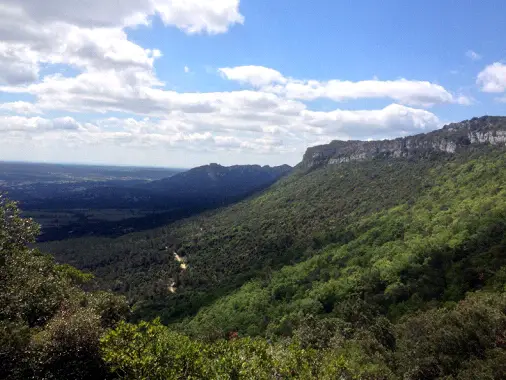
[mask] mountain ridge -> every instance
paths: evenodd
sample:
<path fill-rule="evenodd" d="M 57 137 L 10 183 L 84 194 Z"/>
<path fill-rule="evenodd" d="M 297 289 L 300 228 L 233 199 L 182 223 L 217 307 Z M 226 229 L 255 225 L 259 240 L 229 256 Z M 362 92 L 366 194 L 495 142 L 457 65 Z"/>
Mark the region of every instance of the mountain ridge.
<path fill-rule="evenodd" d="M 261 181 L 260 185 L 271 180 L 275 180 L 291 171 L 292 167 L 288 165 L 271 166 L 267 165 L 262 166 L 258 165 L 240 165 L 224 166 L 216 163 L 212 163 L 207 165 L 203 165 L 175 175 L 174 176 L 150 182 L 150 183 L 143 186 L 152 190 L 165 190 L 171 187 L 179 187 L 185 185 L 196 185 L 192 181 L 199 180 L 198 186 L 203 186 L 202 180 L 210 178 L 210 181 L 203 184 L 209 187 L 217 186 L 219 181 L 225 181 L 229 180 L 234 176 L 239 176 L 242 181 L 249 179 L 248 176 L 265 176 Z M 205 177 L 206 173 L 209 178 Z"/>
<path fill-rule="evenodd" d="M 485 116 L 447 125 L 442 128 L 431 132 L 388 140 L 363 141 L 357 140 L 351 140 L 347 141 L 335 140 L 327 144 L 311 147 L 307 149 L 299 166 L 305 169 L 309 169 L 326 164 L 331 165 L 341 164 L 346 162 L 359 161 L 391 157 L 395 158 L 404 157 L 425 156 L 434 152 L 454 154 L 458 149 L 464 149 L 472 145 L 485 144 L 497 145 L 506 143 L 506 117 L 492 116 Z"/>

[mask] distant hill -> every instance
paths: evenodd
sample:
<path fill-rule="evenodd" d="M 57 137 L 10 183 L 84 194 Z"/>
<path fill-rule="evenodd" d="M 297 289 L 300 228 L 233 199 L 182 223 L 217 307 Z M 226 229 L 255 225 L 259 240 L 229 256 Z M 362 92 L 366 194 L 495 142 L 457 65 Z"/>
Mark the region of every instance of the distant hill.
<path fill-rule="evenodd" d="M 86 172 L 80 167 L 72 168 L 74 174 L 68 174 L 68 168 L 42 164 L 40 173 L 44 173 L 47 168 L 51 169 L 44 177 L 37 175 L 36 164 L 17 164 L 22 168 L 27 165 L 30 171 L 18 169 L 9 175 L 12 181 L 16 181 L 17 172 L 22 179 L 12 186 L 3 186 L 11 198 L 21 201 L 21 207 L 43 224 L 43 233 L 40 238 L 43 241 L 87 235 L 97 235 L 116 236 L 129 232 L 150 229 L 210 209 L 233 203 L 269 186 L 292 170 L 290 166 L 286 165 L 275 167 L 252 165 L 239 165 L 228 167 L 215 164 L 198 167 L 184 172 L 174 173 L 170 177 L 154 180 L 140 180 L 138 172 L 151 174 L 148 170 L 142 169 L 107 170 L 99 167 L 95 176 L 92 167 L 86 167 Z M 107 180 L 109 172 L 117 176 Z M 86 180 L 85 175 L 93 179 Z M 136 215 L 131 216 L 133 210 Z M 114 214 L 113 221 L 110 214 Z"/>
<path fill-rule="evenodd" d="M 289 173 L 292 169 L 289 165 L 284 165 L 275 167 L 254 165 L 238 165 L 226 167 L 214 163 L 212 164 L 198 167 L 165 179 L 151 182 L 140 186 L 146 189 L 163 192 L 166 196 L 189 198 L 197 197 L 210 198 L 222 198 L 232 196 L 242 196 L 256 190 L 265 188 L 276 181 L 281 177 Z"/>

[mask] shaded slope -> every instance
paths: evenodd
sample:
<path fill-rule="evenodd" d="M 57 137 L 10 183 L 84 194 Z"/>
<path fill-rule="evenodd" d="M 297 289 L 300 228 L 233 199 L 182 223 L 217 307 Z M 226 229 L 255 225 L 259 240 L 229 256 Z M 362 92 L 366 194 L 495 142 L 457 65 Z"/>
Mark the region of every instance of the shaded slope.
<path fill-rule="evenodd" d="M 188 197 L 197 198 L 218 198 L 242 196 L 249 194 L 256 190 L 262 189 L 270 185 L 292 170 L 291 166 L 285 165 L 275 167 L 254 165 L 238 165 L 227 167 L 216 164 L 201 166 L 165 179 L 154 181 L 148 184 L 143 185 L 142 187 L 153 191 L 162 192 L 167 196 L 184 198 Z"/>
<path fill-rule="evenodd" d="M 414 199 L 427 185 L 425 175 L 435 165 L 433 161 L 412 162 L 401 159 L 392 161 L 369 162 L 317 170 L 310 173 L 297 173 L 282 180 L 260 195 L 217 212 L 213 212 L 146 233 L 128 235 L 115 240 L 95 239 L 69 240 L 47 246 L 59 259 L 95 273 L 105 286 L 126 293 L 133 301 L 144 301 L 139 306 L 141 315 L 162 313 L 167 319 L 195 312 L 202 305 L 236 288 L 249 279 L 279 267 L 311 256 L 313 251 L 331 241 L 347 241 L 346 226 L 358 218 Z M 190 269 L 182 275 L 172 256 L 173 250 L 187 258 Z M 178 291 L 176 295 L 166 295 L 166 286 L 176 279 Z"/>
<path fill-rule="evenodd" d="M 252 278 L 269 278 L 272 272 L 287 264 L 292 264 L 311 258 L 321 248 L 330 243 L 345 244 L 354 240 L 358 232 L 349 228 L 364 218 L 395 206 L 415 204 L 419 198 L 439 183 L 439 173 L 446 173 L 455 165 L 462 165 L 470 160 L 503 152 L 503 145 L 491 145 L 489 141 L 478 141 L 463 145 L 453 152 L 437 150 L 418 151 L 406 157 L 379 156 L 366 160 L 357 160 L 337 165 L 323 164 L 309 167 L 301 165 L 298 170 L 263 193 L 225 209 L 196 217 L 147 233 L 129 235 L 116 240 L 75 240 L 49 246 L 59 259 L 94 272 L 101 279 L 102 285 L 127 294 L 132 301 L 137 302 L 138 316 L 148 317 L 161 314 L 165 321 L 173 320 L 196 312 L 199 308 L 236 289 Z M 487 118 L 482 118 L 482 131 L 473 126 L 475 132 L 497 134 L 506 119 L 497 119 L 492 132 Z M 186 258 L 190 269 L 181 274 L 172 256 L 173 251 Z M 167 288 L 173 282 L 177 284 L 178 294 L 167 294 Z M 455 136 L 459 137 L 467 127 L 465 122 Z M 451 137 L 451 131 L 444 130 L 445 138 Z"/>

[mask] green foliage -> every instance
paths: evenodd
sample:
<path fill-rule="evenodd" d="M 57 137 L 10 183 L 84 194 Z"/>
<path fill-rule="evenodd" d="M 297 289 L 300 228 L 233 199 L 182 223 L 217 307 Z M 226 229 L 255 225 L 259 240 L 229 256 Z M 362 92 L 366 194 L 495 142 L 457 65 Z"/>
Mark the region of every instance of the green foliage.
<path fill-rule="evenodd" d="M 471 373 L 483 373 L 495 374 L 491 378 L 503 378 L 505 368 L 503 362 L 506 345 L 506 294 L 497 295 L 484 293 L 471 294 L 466 300 L 459 303 L 455 309 L 436 309 L 412 316 L 401 323 L 397 326 L 398 342 L 398 349 L 397 354 L 400 371 L 410 379 L 428 379 L 451 375 L 459 377 L 467 376 Z M 468 361 L 476 362 L 487 356 L 488 365 L 478 371 L 465 367 Z M 474 378 L 485 378 L 481 375 Z"/>
<path fill-rule="evenodd" d="M 153 365 L 149 369 L 148 378 L 270 378 L 330 379 L 337 378 L 360 379 L 497 379 L 505 377 L 506 327 L 506 299 L 504 293 L 506 258 L 506 177 L 504 153 L 494 151 L 443 164 L 426 172 L 427 185 L 413 200 L 372 213 L 359 215 L 340 233 L 319 234 L 313 241 L 323 248 L 313 252 L 307 260 L 259 275 L 236 291 L 201 309 L 197 315 L 169 328 L 155 324 L 156 334 L 146 340 Z M 106 360 L 127 378 L 135 378 L 128 370 L 130 364 L 118 360 L 118 355 L 129 347 L 138 347 L 147 324 L 127 327 L 139 335 L 135 339 L 124 337 L 120 351 L 112 339 L 103 340 L 106 352 L 115 353 Z M 181 352 L 182 362 L 167 361 Z M 190 364 L 199 363 L 188 372 L 180 372 Z M 225 341 L 232 334 L 240 338 Z M 108 337 L 118 334 L 117 330 L 109 333 Z M 190 338 L 173 329 L 186 332 Z"/>
<path fill-rule="evenodd" d="M 209 342 L 193 340 L 160 324 L 159 319 L 151 323 L 142 322 L 137 325 L 122 323 L 105 335 L 101 340 L 103 356 L 116 377 L 122 379 L 333 379 L 438 379 L 497 379 L 504 378 L 506 367 L 504 363 L 506 352 L 506 295 L 479 292 L 470 295 L 453 308 L 434 309 L 408 316 L 396 324 L 390 324 L 385 318 L 378 318 L 358 328 L 340 319 L 329 320 L 310 318 L 303 321 L 294 339 L 277 341 L 237 337 Z"/>
<path fill-rule="evenodd" d="M 504 267 L 506 263 L 506 189 L 499 185 L 506 183 L 505 156 L 501 154 L 475 159 L 463 164 L 451 163 L 443 170 L 433 171 L 434 184 L 414 201 L 364 217 L 349 226 L 349 236 L 356 236 L 345 244 L 328 246 L 306 261 L 271 273 L 268 279 L 256 279 L 234 293 L 201 310 L 196 317 L 183 325 L 190 334 L 205 335 L 210 325 L 225 332 L 234 330 L 242 334 L 257 334 L 269 336 L 290 335 L 300 322 L 309 315 L 331 318 L 337 317 L 356 326 L 367 324 L 377 315 L 386 315 L 395 320 L 407 313 L 448 302 L 461 300 L 468 291 L 479 289 L 504 289 Z"/>
<path fill-rule="evenodd" d="M 86 293 L 78 286 L 88 281 L 91 277 L 67 265 L 57 265 L 50 256 L 42 254 L 36 250 L 29 248 L 28 244 L 33 242 L 39 228 L 30 220 L 21 218 L 16 204 L 0 196 L 0 378 L 25 379 L 83 379 L 107 377 L 107 370 L 100 356 L 99 339 L 104 329 L 114 326 L 118 321 L 125 317 L 128 310 L 124 298 L 103 293 Z"/>
<path fill-rule="evenodd" d="M 435 164 L 431 161 L 399 160 L 370 161 L 319 169 L 309 173 L 299 171 L 281 180 L 262 194 L 218 211 L 208 213 L 152 231 L 132 234 L 116 239 L 91 238 L 66 240 L 42 245 L 43 249 L 55 254 L 58 259 L 94 274 L 104 289 L 111 289 L 125 294 L 131 303 L 136 303 L 135 311 L 139 317 L 152 318 L 160 316 L 164 322 L 178 320 L 187 315 L 193 315 L 202 307 L 235 290 L 251 279 L 260 277 L 267 278 L 270 272 L 278 270 L 284 266 L 305 260 L 330 243 L 342 244 L 354 239 L 354 235 L 348 226 L 363 217 L 405 202 L 413 201 L 432 181 L 428 174 Z M 173 255 L 174 250 L 187 259 L 190 268 L 182 273 Z M 174 295 L 167 290 L 174 280 L 177 291 Z"/>
<path fill-rule="evenodd" d="M 104 358 L 116 376 L 121 379 L 278 379 L 313 379 L 356 378 L 387 379 L 392 373 L 385 367 L 375 365 L 367 362 L 371 358 L 364 354 L 358 359 L 351 353 L 305 348 L 296 343 L 271 343 L 262 339 L 237 338 L 227 341 L 221 340 L 211 343 L 205 343 L 192 340 L 161 325 L 158 320 L 151 323 L 142 322 L 137 325 L 123 323 L 102 338 L 102 346 Z"/>
<path fill-rule="evenodd" d="M 74 240 L 53 245 L 68 262 L 93 271 L 101 285 L 121 291 L 136 303 L 137 317 L 161 316 L 153 322 L 118 323 L 128 308 L 109 293 L 86 293 L 78 286 L 90 279 L 71 268 L 55 265 L 51 258 L 27 247 L 30 235 L 12 207 L 4 206 L 2 247 L 3 257 L 0 319 L 3 373 L 26 377 L 85 378 L 92 375 L 126 379 L 370 379 L 499 379 L 505 377 L 506 339 L 506 154 L 503 149 L 482 147 L 448 156 L 442 155 L 413 159 L 384 159 L 320 168 L 309 173 L 298 172 L 281 181 L 268 191 L 231 207 L 150 232 L 136 234 L 115 240 Z M 183 269 L 174 258 L 174 252 L 185 258 L 189 268 Z M 168 294 L 168 285 L 174 283 L 175 292 Z M 71 370 L 65 370 L 63 363 L 72 363 Z"/>

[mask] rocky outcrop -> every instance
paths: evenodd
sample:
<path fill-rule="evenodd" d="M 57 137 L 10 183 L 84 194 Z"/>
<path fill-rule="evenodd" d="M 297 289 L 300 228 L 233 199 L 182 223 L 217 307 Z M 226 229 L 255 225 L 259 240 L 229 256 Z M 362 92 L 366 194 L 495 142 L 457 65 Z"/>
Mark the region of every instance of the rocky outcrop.
<path fill-rule="evenodd" d="M 466 149 L 470 146 L 482 144 L 501 145 L 506 145 L 506 117 L 486 117 L 476 118 L 458 123 L 453 123 L 445 126 L 441 129 L 428 133 L 390 140 L 372 141 L 333 141 L 328 144 L 309 148 L 305 154 L 301 166 L 307 169 L 323 165 L 334 165 L 348 162 L 369 160 L 378 158 L 421 157 L 437 152 L 452 154 L 461 149 Z"/>

